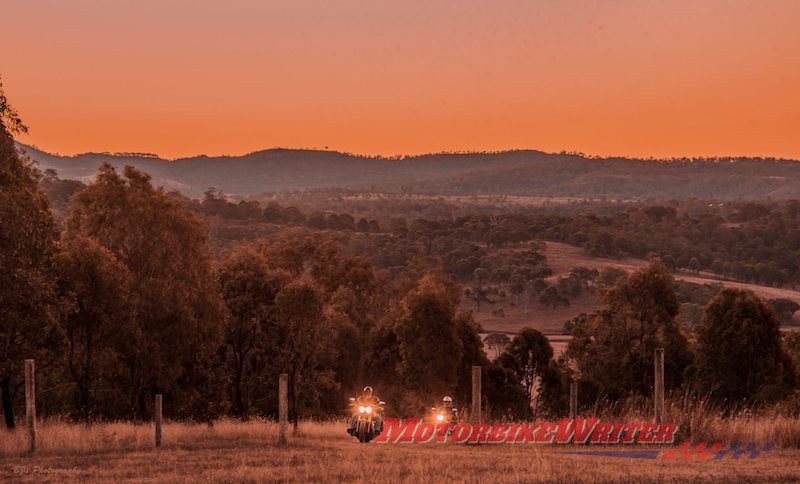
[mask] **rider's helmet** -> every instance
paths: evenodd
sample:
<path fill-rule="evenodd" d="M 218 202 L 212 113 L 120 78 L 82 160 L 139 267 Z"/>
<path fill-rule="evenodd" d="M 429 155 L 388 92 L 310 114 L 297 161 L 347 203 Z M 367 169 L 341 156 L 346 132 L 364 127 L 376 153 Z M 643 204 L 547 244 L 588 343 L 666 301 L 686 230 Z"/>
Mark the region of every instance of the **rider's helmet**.
<path fill-rule="evenodd" d="M 443 398 L 443 402 L 444 406 L 449 407 L 453 406 L 452 405 L 453 400 L 452 399 L 450 396 L 446 396 Z"/>
<path fill-rule="evenodd" d="M 366 397 L 371 397 L 373 394 L 373 388 L 370 386 L 365 386 L 363 390 L 363 395 Z"/>

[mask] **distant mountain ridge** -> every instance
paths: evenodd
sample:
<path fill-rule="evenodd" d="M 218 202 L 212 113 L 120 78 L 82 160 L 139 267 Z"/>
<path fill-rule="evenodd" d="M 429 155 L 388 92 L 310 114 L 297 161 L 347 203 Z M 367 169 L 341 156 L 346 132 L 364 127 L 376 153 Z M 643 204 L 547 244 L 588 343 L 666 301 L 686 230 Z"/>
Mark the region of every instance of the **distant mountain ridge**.
<path fill-rule="evenodd" d="M 458 195 L 485 194 L 624 199 L 659 198 L 800 198 L 800 161 L 753 158 L 685 159 L 664 161 L 620 158 L 590 158 L 574 154 L 554 154 L 531 150 L 490 153 L 445 153 L 396 158 L 375 158 L 328 151 L 285 149 L 270 149 L 239 156 L 199 156 L 168 161 L 148 154 L 113 154 L 89 153 L 73 156 L 54 155 L 19 143 L 20 148 L 44 169 L 55 169 L 61 178 L 89 181 L 102 163 L 109 163 L 119 168 L 129 164 L 152 175 L 155 184 L 196 197 L 212 186 L 232 195 L 247 196 L 270 192 L 335 188 L 388 191 L 408 191 L 427 194 Z"/>

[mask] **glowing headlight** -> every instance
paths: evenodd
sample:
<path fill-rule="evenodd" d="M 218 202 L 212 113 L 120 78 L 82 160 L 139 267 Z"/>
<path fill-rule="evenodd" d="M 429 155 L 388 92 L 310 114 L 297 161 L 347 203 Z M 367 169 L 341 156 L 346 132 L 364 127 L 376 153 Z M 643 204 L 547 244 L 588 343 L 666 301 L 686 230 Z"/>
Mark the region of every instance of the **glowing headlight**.
<path fill-rule="evenodd" d="M 436 419 L 437 421 L 442 422 L 444 419 L 444 415 L 442 414 L 437 414 Z"/>
<path fill-rule="evenodd" d="M 365 409 L 366 413 L 368 413 L 368 414 L 372 412 L 372 408 L 371 406 L 367 406 Z"/>
<path fill-rule="evenodd" d="M 358 409 L 360 413 L 364 413 L 365 411 L 365 407 L 363 406 L 359 406 Z"/>

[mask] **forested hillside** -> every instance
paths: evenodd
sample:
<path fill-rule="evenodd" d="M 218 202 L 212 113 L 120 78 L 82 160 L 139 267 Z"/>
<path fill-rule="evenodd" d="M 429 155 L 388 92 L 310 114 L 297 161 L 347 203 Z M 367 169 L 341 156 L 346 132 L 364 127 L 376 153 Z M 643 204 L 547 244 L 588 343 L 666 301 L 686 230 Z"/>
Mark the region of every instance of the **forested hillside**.
<path fill-rule="evenodd" d="M 108 154 L 88 153 L 72 157 L 58 156 L 21 145 L 29 157 L 38 162 L 41 168 L 56 170 L 60 178 L 89 181 L 103 162 L 119 168 L 131 165 L 152 175 L 156 184 L 194 197 L 213 187 L 234 195 L 248 196 L 264 193 L 327 188 L 341 188 L 441 195 L 466 195 L 489 194 L 589 198 L 596 199 L 696 198 L 725 199 L 770 197 L 777 199 L 800 198 L 800 162 L 789 160 L 738 158 L 651 160 L 616 158 L 591 158 L 576 154 L 551 154 L 531 150 L 494 153 L 436 154 L 396 158 L 366 157 L 331 151 L 271 149 L 240 156 L 201 156 L 176 160 L 166 160 L 150 154 L 138 153 Z"/>

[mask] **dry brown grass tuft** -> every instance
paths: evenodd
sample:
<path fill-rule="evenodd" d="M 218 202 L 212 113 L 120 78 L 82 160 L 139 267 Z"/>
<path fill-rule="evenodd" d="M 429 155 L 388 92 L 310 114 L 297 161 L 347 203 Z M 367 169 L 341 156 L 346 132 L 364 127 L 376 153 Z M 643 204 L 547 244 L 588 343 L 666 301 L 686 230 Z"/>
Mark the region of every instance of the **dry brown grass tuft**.
<path fill-rule="evenodd" d="M 153 446 L 154 427 L 151 423 L 138 425 L 127 422 L 99 423 L 90 425 L 69 423 L 61 420 L 45 420 L 37 423 L 37 453 L 41 455 L 50 454 L 83 454 L 114 451 L 150 450 Z M 273 421 L 262 419 L 253 419 L 245 421 L 230 419 L 215 421 L 214 425 L 171 422 L 165 422 L 163 426 L 163 446 L 196 445 L 205 441 L 212 441 L 216 444 L 234 445 L 239 442 L 263 439 L 270 444 L 277 433 L 277 424 Z M 25 429 L 20 428 L 12 432 L 0 432 L 0 456 L 14 456 L 25 455 L 28 451 L 28 438 Z M 299 431 L 303 436 L 323 441 L 340 436 L 342 426 L 341 422 L 315 422 L 307 421 L 300 424 Z"/>
<path fill-rule="evenodd" d="M 770 443 L 779 448 L 800 449 L 800 419 L 783 414 L 773 407 L 760 410 L 747 408 L 731 412 L 727 412 L 715 405 L 703 400 L 691 400 L 687 401 L 666 401 L 664 421 L 679 425 L 678 440 L 683 441 L 700 442 L 747 443 L 754 442 L 762 445 Z M 616 421 L 651 422 L 653 417 L 652 403 L 644 399 L 634 403 L 629 402 L 618 407 L 612 407 L 596 412 Z"/>

